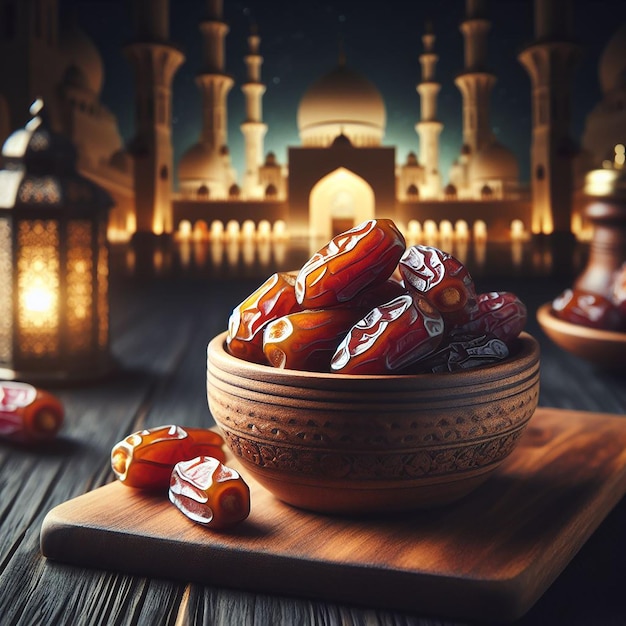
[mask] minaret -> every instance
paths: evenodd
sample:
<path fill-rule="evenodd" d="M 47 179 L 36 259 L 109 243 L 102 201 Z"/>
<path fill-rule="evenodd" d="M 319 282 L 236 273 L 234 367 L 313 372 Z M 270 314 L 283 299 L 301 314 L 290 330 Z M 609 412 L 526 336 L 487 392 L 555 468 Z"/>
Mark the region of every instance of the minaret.
<path fill-rule="evenodd" d="M 572 35 L 573 21 L 571 0 L 534 0 L 535 22 L 535 40 L 519 54 L 518 59 L 530 75 L 532 86 L 532 137 L 531 154 L 532 220 L 531 227 L 533 234 L 571 233 L 571 218 L 573 179 L 573 142 L 570 137 L 570 121 L 571 83 L 573 68 L 580 54 L 580 47 L 574 43 Z"/>
<path fill-rule="evenodd" d="M 182 52 L 169 41 L 169 0 L 133 0 L 133 40 L 123 49 L 134 70 L 135 80 L 135 136 L 131 143 L 130 149 L 134 157 L 134 181 L 136 216 L 136 229 L 138 233 L 171 233 L 173 229 L 173 217 L 171 196 L 172 188 L 173 154 L 171 137 L 172 83 L 174 74 L 184 60 Z"/>
<path fill-rule="evenodd" d="M 459 26 L 464 38 L 464 52 L 465 62 L 464 71 L 455 79 L 455 83 L 461 92 L 463 100 L 463 142 L 470 150 L 472 155 L 491 142 L 493 138 L 489 120 L 489 102 L 492 89 L 496 81 L 495 76 L 487 70 L 487 36 L 492 23 L 486 17 L 486 0 L 466 0 L 466 18 Z"/>
<path fill-rule="evenodd" d="M 422 69 L 422 80 L 417 86 L 417 90 L 420 96 L 421 110 L 420 120 L 415 127 L 420 139 L 420 160 L 425 169 L 425 182 L 424 197 L 438 197 L 441 190 L 441 179 L 439 171 L 439 136 L 444 124 L 437 120 L 437 96 L 441 87 L 440 83 L 435 81 L 435 69 L 438 59 L 438 55 L 434 53 L 435 36 L 429 23 L 423 36 L 424 53 L 419 58 Z"/>
<path fill-rule="evenodd" d="M 265 86 L 261 81 L 261 66 L 264 59 L 259 53 L 260 38 L 257 33 L 254 27 L 251 34 L 248 38 L 249 54 L 244 57 L 247 69 L 247 80 L 241 88 L 245 96 L 246 108 L 246 119 L 241 125 L 241 131 L 244 136 L 245 148 L 245 173 L 243 183 L 243 193 L 246 198 L 261 194 L 258 190 L 259 184 L 259 167 L 262 163 L 263 157 L 263 140 L 267 130 L 267 125 L 262 122 L 262 97 L 266 90 Z"/>
<path fill-rule="evenodd" d="M 229 30 L 228 26 L 223 20 L 223 0 L 207 0 L 207 18 L 201 22 L 200 27 L 203 38 L 203 63 L 201 72 L 196 78 L 196 82 L 201 92 L 202 102 L 202 126 L 200 142 L 206 145 L 210 152 L 219 153 L 227 148 L 227 96 L 233 84 L 233 78 L 225 73 L 225 38 Z"/>

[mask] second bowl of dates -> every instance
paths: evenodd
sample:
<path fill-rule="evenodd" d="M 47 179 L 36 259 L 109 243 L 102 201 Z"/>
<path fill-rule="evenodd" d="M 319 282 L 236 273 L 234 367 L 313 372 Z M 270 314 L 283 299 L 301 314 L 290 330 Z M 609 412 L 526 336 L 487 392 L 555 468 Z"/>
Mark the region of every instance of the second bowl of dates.
<path fill-rule="evenodd" d="M 277 368 L 240 359 L 227 352 L 225 332 L 210 341 L 207 351 L 207 389 L 209 408 L 228 445 L 247 473 L 281 500 L 297 507 L 321 513 L 342 514 L 388 513 L 443 505 L 464 497 L 483 483 L 515 448 L 538 404 L 540 346 L 530 334 L 521 332 L 508 358 L 498 363 L 462 371 L 422 374 L 357 375 L 313 372 Z"/>
<path fill-rule="evenodd" d="M 626 332 L 592 327 L 559 318 L 554 312 L 552 302 L 547 302 L 537 309 L 537 319 L 543 331 L 560 348 L 600 368 L 610 370 L 616 370 L 626 366 Z"/>

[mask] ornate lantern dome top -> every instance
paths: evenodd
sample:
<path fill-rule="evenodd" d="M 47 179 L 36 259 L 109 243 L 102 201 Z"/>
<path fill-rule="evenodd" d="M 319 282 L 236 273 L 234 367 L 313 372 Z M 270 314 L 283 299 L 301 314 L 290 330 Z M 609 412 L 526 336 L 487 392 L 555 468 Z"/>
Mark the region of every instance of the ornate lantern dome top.
<path fill-rule="evenodd" d="M 111 196 L 103 189 L 79 173 L 76 168 L 77 152 L 71 141 L 65 136 L 52 130 L 42 100 L 36 100 L 29 110 L 33 117 L 24 128 L 14 131 L 3 144 L 2 153 L 6 168 L 0 171 L 0 209 L 20 209 L 54 207 L 83 214 L 108 210 L 114 204 Z"/>
<path fill-rule="evenodd" d="M 75 171 L 77 159 L 77 152 L 74 146 L 67 137 L 52 130 L 48 118 L 43 101 L 38 99 L 30 106 L 30 112 L 33 117 L 24 127 L 17 130 L 8 137 L 3 146 L 2 152 L 7 168 L 23 167 L 30 173 L 61 174 Z"/>

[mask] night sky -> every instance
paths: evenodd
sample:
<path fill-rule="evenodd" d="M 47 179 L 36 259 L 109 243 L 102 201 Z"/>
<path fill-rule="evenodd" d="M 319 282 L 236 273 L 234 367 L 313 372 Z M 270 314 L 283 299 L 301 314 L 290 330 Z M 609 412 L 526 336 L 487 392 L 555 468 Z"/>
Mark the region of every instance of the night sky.
<path fill-rule="evenodd" d="M 269 127 L 265 140 L 265 151 L 274 151 L 280 163 L 286 163 L 287 147 L 299 145 L 296 120 L 298 103 L 309 84 L 336 66 L 340 40 L 349 66 L 367 76 L 381 91 L 387 108 L 387 127 L 383 145 L 397 145 L 397 161 L 404 162 L 409 151 L 420 152 L 414 125 L 419 120 L 420 100 L 415 88 L 422 76 L 418 56 L 423 51 L 421 37 L 426 22 L 431 19 L 436 37 L 435 50 L 439 56 L 436 75 L 442 86 L 438 99 L 438 117 L 444 124 L 441 140 L 440 166 L 446 183 L 450 165 L 459 152 L 461 141 L 461 96 L 453 81 L 463 66 L 463 38 L 458 28 L 465 11 L 465 0 L 434 0 L 428 1 L 386 0 L 377 7 L 359 0 L 324 1 L 264 0 L 250 1 L 224 0 L 224 16 L 231 29 L 226 39 L 226 69 L 236 80 L 229 96 L 229 145 L 234 166 L 242 173 L 243 138 L 239 128 L 244 116 L 244 97 L 240 87 L 245 79 L 244 57 L 251 23 L 256 23 L 261 40 L 262 79 L 268 88 L 263 98 L 263 118 Z M 491 98 L 491 125 L 498 139 L 517 154 L 522 180 L 528 180 L 531 119 L 529 76 L 517 60 L 517 53 L 533 36 L 532 0 L 492 0 L 489 9 L 492 26 L 488 41 L 488 58 L 497 79 Z M 131 37 L 128 9 L 131 0 L 59 0 L 63 16 L 75 10 L 80 24 L 100 49 L 104 61 L 105 81 L 101 99 L 116 115 L 125 142 L 133 136 L 133 89 L 131 69 L 120 49 Z M 200 93 L 193 80 L 201 65 L 201 36 L 198 25 L 205 14 L 206 0 L 170 0 L 171 40 L 182 48 L 187 59 L 174 78 L 173 132 L 175 160 L 200 137 Z M 626 3 L 622 0 L 575 0 L 575 29 L 583 51 L 573 81 L 572 135 L 580 139 L 587 115 L 600 98 L 597 74 L 598 59 L 607 40 L 626 19 Z"/>

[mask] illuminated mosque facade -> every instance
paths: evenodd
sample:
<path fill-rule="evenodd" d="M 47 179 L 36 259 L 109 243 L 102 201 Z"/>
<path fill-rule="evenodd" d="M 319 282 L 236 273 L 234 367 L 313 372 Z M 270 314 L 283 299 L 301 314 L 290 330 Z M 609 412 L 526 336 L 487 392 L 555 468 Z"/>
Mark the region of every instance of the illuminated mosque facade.
<path fill-rule="evenodd" d="M 583 173 L 613 155 L 616 137 L 626 136 L 626 27 L 622 27 L 608 43 L 598 68 L 604 98 L 589 115 L 580 151 L 570 136 L 570 82 L 580 50 L 573 40 L 570 2 L 535 0 L 534 40 L 517 55 L 530 77 L 532 118 L 531 187 L 520 184 L 518 163 L 512 151 L 495 139 L 490 123 L 490 96 L 497 77 L 488 70 L 487 36 L 491 27 L 485 0 L 467 0 L 460 28 L 464 42 L 464 67 L 454 80 L 462 96 L 463 143 L 450 172 L 440 172 L 439 145 L 443 125 L 436 114 L 438 94 L 436 36 L 430 26 L 422 36 L 421 79 L 416 86 L 420 101 L 415 128 L 418 151 L 409 153 L 405 163 L 396 163 L 396 147 L 384 145 L 386 109 L 381 93 L 366 77 L 350 68 L 341 54 L 337 66 L 309 86 L 296 110 L 300 145 L 288 148 L 286 164 L 264 150 L 264 137 L 272 131 L 263 121 L 262 37 L 254 31 L 249 34 L 245 81 L 240 87 L 245 97 L 245 117 L 240 126 L 244 139 L 244 172 L 235 171 L 228 150 L 228 96 L 235 83 L 227 70 L 224 44 L 230 29 L 223 18 L 223 0 L 206 0 L 206 19 L 199 24 L 203 44 L 197 83 L 202 103 L 202 128 L 196 142 L 187 148 L 174 171 L 172 140 L 172 81 L 185 58 L 169 38 L 169 0 L 132 0 L 133 39 L 123 50 L 134 73 L 135 126 L 133 139 L 124 146 L 114 114 L 100 100 L 104 71 L 100 53 L 75 22 L 59 26 L 57 0 L 0 0 L 0 51 L 2 58 L 24 60 L 0 67 L 0 141 L 27 121 L 28 105 L 37 97 L 43 97 L 53 125 L 69 136 L 77 147 L 79 171 L 105 188 L 116 202 L 110 216 L 110 239 L 127 239 L 136 232 L 201 237 L 256 235 L 327 238 L 338 232 L 373 217 L 391 217 L 406 233 L 418 236 L 427 229 L 502 239 L 525 233 L 577 232 L 580 222 L 576 208 Z"/>

